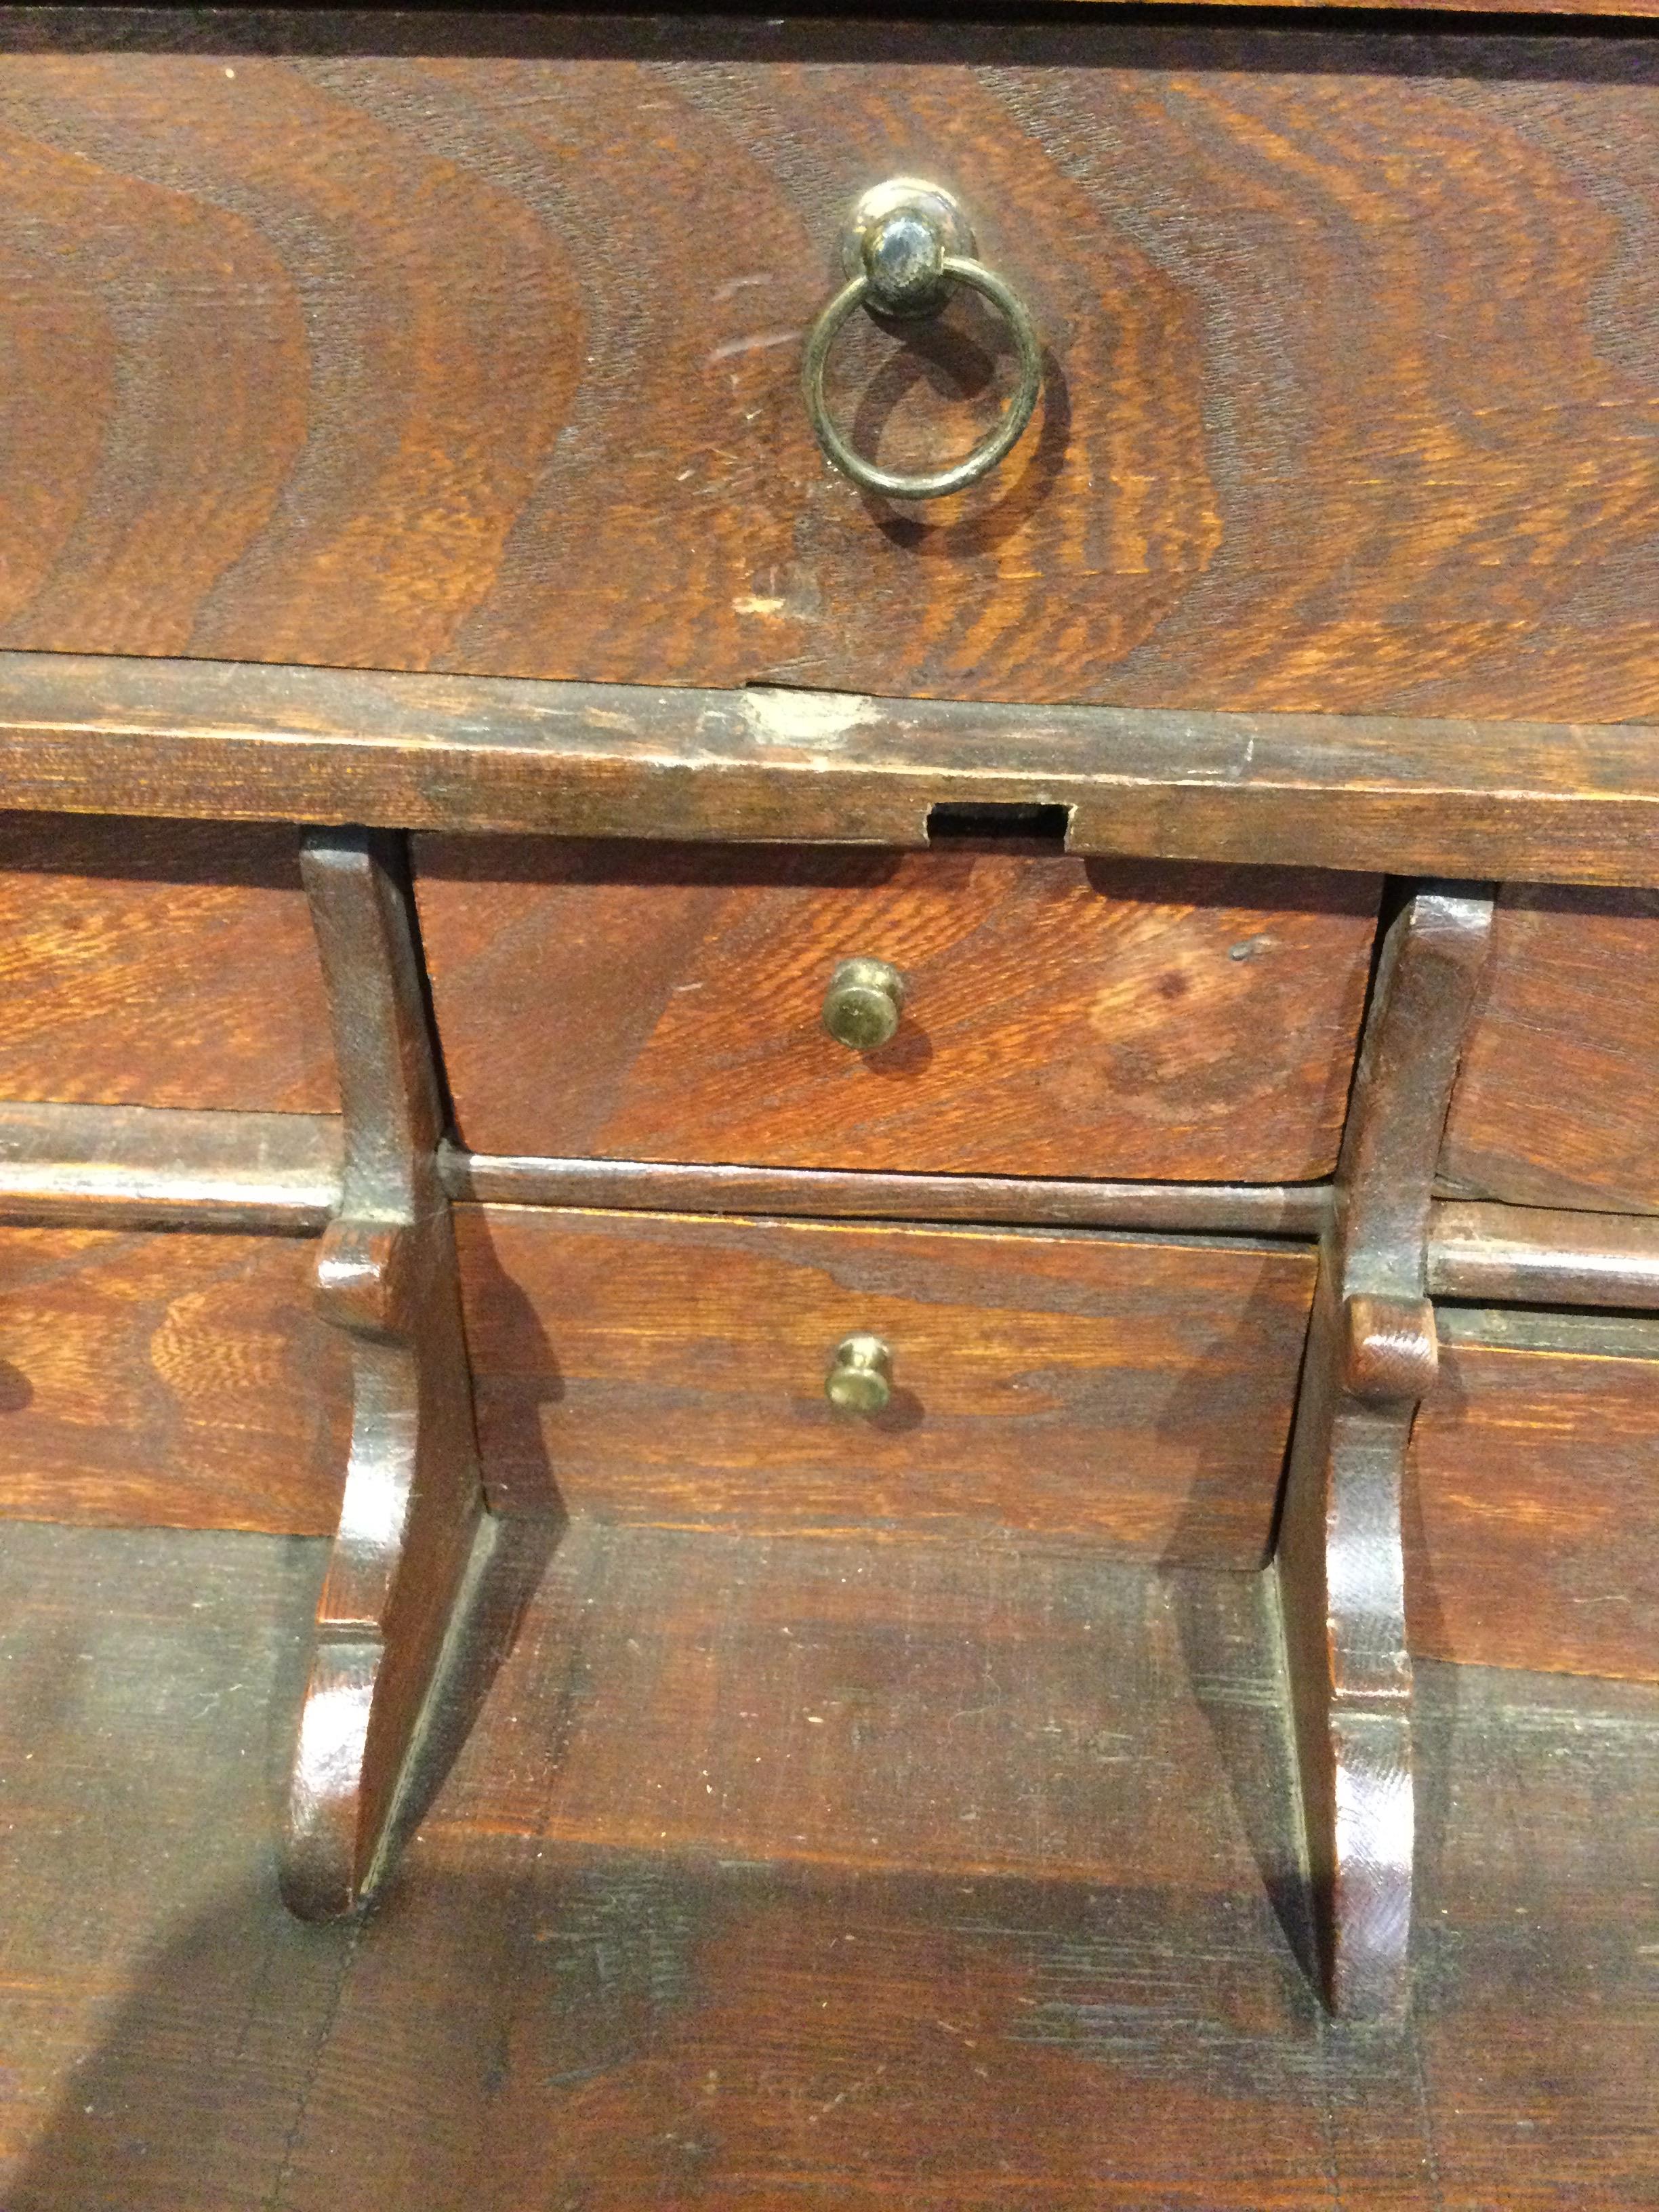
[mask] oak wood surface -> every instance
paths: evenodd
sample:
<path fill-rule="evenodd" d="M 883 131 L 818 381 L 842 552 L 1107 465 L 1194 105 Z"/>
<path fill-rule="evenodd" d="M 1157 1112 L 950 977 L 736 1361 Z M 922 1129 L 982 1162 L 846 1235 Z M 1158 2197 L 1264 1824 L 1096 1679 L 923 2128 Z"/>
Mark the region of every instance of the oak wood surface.
<path fill-rule="evenodd" d="M 337 1346 L 311 1314 L 308 1247 L 286 1239 L 176 1235 L 137 1237 L 58 1229 L 0 1231 L 0 1433 L 7 1468 L 0 1508 L 5 1516 L 91 1524 L 245 1528 L 308 1535 L 333 1530 L 344 1462 L 347 1384 Z M 1659 1419 L 1659 1359 L 1583 1345 L 1555 1352 L 1463 1342 L 1449 1322 L 1442 1334 L 1443 1380 L 1418 1417 L 1407 1472 L 1407 1631 L 1414 1657 L 1659 1680 L 1650 1632 L 1659 1545 L 1649 1445 Z M 739 1478 L 699 1465 L 677 1413 L 653 1465 L 642 1454 L 623 1485 L 613 1468 L 576 1469 L 558 1453 L 558 1417 L 549 1419 L 545 1448 L 536 1432 L 534 1396 L 548 1377 L 507 1371 L 513 1352 L 505 1328 L 483 1392 L 497 1488 L 545 1498 L 548 1474 L 578 1503 L 630 1516 L 683 1516 L 697 1497 L 720 1527 L 759 1530 L 799 1522 L 769 1462 Z M 917 1432 L 867 1436 L 859 1429 L 844 1459 L 838 1503 L 847 1522 L 879 1538 L 880 1462 L 915 1449 Z M 1065 1490 L 1082 1549 L 1121 1543 L 1149 1495 L 1094 1498 L 1075 1484 Z M 1265 1525 L 1264 1485 L 1253 1518 L 1210 1484 L 1194 1523 L 1205 1545 Z M 1042 1473 L 1047 1449 L 1014 1453 L 999 1494 L 1017 1503 L 1019 1474 Z M 510 1294 L 498 1283 L 479 1297 L 475 1261 L 473 1326 L 493 1328 Z M 818 1420 L 817 1362 L 835 1338 L 802 1345 L 810 1359 L 799 1399 Z M 568 1295 L 574 1306 L 592 1276 L 581 1273 Z M 479 1224 L 461 1210 L 469 1252 Z M 1027 1522 L 1021 1556 L 1043 1535 Z M 902 1504 L 908 1478 L 887 1478 Z"/>
<path fill-rule="evenodd" d="M 0 812 L 0 1099 L 250 1111 L 330 1112 L 339 1104 L 320 975 L 299 876 L 295 834 L 283 827 Z"/>
<path fill-rule="evenodd" d="M 1430 45 L 1361 31 L 1088 21 L 1033 27 L 542 18 L 309 28 L 299 19 L 3 21 L 13 51 L 1 89 L 0 247 L 9 443 L 36 459 L 11 513 L 0 640 L 30 647 L 726 685 L 759 680 L 984 699 L 1626 720 L 1659 713 L 1652 626 L 1659 381 L 1652 365 L 1655 49 L 1646 42 L 1466 35 Z M 984 257 L 1027 295 L 1048 355 L 1042 421 L 991 483 L 931 513 L 872 507 L 818 455 L 797 391 L 803 333 L 830 292 L 839 222 L 860 189 L 895 171 L 937 175 L 969 205 Z M 833 403 L 890 465 L 962 452 L 991 417 L 1009 346 L 992 318 L 962 304 L 902 344 L 860 319 L 832 362 Z"/>
<path fill-rule="evenodd" d="M 486 1485 L 494 1502 L 515 1508 L 548 1504 L 684 1528 L 865 1533 L 877 1541 L 1012 1540 L 1254 1567 L 1265 1559 L 1312 1280 L 1312 1257 L 1302 1249 L 1030 1232 L 974 1232 L 461 1206 L 456 1216 Z M 836 1344 L 861 1329 L 883 1336 L 894 1356 L 893 1402 L 872 1419 L 836 1415 L 823 1399 L 823 1382 Z"/>
<path fill-rule="evenodd" d="M 1437 1297 L 1556 1306 L 1626 1309 L 1659 1314 L 1659 1221 L 1651 1218 L 1442 1200 L 1433 1207 L 1428 1268 L 1430 1291 Z"/>
<path fill-rule="evenodd" d="M 822 1218 L 1312 1237 L 1322 1227 L 1330 1203 L 1329 1186 L 1121 1182 L 974 1176 L 922 1176 L 476 1154 L 447 1145 L 439 1154 L 442 1179 L 452 1197 L 488 1201 L 667 1212 L 773 1214 Z"/>
<path fill-rule="evenodd" d="M 1453 1103 L 1441 1164 L 1442 1182 L 1460 1192 L 1540 1207 L 1659 1212 L 1659 1148 L 1655 1146 L 1654 1094 L 1659 1085 L 1659 895 L 1637 890 L 1607 892 L 1514 884 L 1504 888 L 1495 918 L 1493 947 Z"/>
<path fill-rule="evenodd" d="M 294 1697 L 321 1549 L 259 1537 L 16 1528 L 0 1549 L 0 1802 L 13 1908 L 0 1919 L 0 2174 L 17 2212 L 210 2212 L 274 2203 L 287 2212 L 550 2212 L 793 2203 L 814 2212 L 994 2212 L 1201 2203 L 1219 2212 L 1489 2212 L 1644 2206 L 1659 2177 L 1659 2083 L 1648 1948 L 1659 1938 L 1650 1875 L 1659 1794 L 1654 1688 L 1425 1666 L 1419 1686 L 1424 1928 L 1416 2016 L 1398 2037 L 1347 2032 L 1320 2017 L 1268 1898 L 1296 1856 L 1285 1814 L 1273 1626 L 1258 1582 L 973 1553 L 687 1538 L 575 1523 L 471 1741 L 386 1905 L 365 1923 L 305 1930 L 280 1911 L 269 1876 L 268 1714 Z"/>
<path fill-rule="evenodd" d="M 318 1310 L 349 1346 L 351 1435 L 337 1526 L 318 1606 L 315 1642 L 289 1781 L 279 1863 L 284 1901 L 307 1920 L 341 1917 L 362 1905 L 386 1874 L 396 1844 L 396 1820 L 440 1659 L 449 1640 L 483 1506 L 450 1211 L 436 1176 L 442 1116 L 402 842 L 370 830 L 314 831 L 305 842 L 301 866 L 327 990 L 342 1094 L 343 1170 L 339 1205 L 318 1247 L 314 1278 Z"/>
<path fill-rule="evenodd" d="M 1334 1165 L 1370 960 L 1378 886 L 1374 878 L 1152 866 L 963 846 L 919 854 L 422 838 L 416 847 L 417 896 L 440 1036 L 460 1139 L 475 1150 L 889 1171 L 1279 1182 L 1316 1179 Z M 860 1054 L 826 1034 L 821 1010 L 838 961 L 859 954 L 887 961 L 904 976 L 904 1011 L 890 1044 Z"/>
<path fill-rule="evenodd" d="M 1434 1384 L 1437 1365 L 1434 1310 L 1425 1297 L 1433 1176 L 1468 1012 L 1490 938 L 1492 899 L 1476 887 L 1446 885 L 1420 889 L 1401 908 L 1387 932 L 1366 1019 L 1329 1220 L 1322 1242 L 1274 1557 L 1303 1812 L 1326 1988 L 1338 2017 L 1375 2021 L 1401 2015 L 1410 2002 L 1416 1817 L 1401 1504 L 1403 1467 L 1416 1403 Z"/>
<path fill-rule="evenodd" d="M 1462 1662 L 1659 1680 L 1659 1479 L 1655 1471 L 1654 1437 L 1659 1431 L 1659 1358 L 1601 1357 L 1455 1343 L 1443 1347 L 1441 1383 L 1419 1410 L 1410 1448 L 1407 1512 L 1408 1632 L 1413 1653 Z"/>
<path fill-rule="evenodd" d="M 1659 884 L 1659 732 L 1650 726 L 1446 722 L 1412 719 L 996 706 L 757 688 L 722 693 L 68 654 L 0 653 L 0 769 L 15 806 L 230 820 L 355 821 L 380 827 L 922 847 L 937 804 L 1050 805 L 1070 811 L 1066 848 L 1074 853 L 1617 884 Z"/>
<path fill-rule="evenodd" d="M 140 1234 L 60 1227 L 0 1227 L 0 1511 L 9 1516 L 319 1534 L 334 1527 L 344 1468 L 349 1394 L 344 1360 L 312 1312 L 312 1248 L 294 1238 L 184 1232 Z"/>
<path fill-rule="evenodd" d="M 368 1898 L 391 1862 L 397 1814 L 440 1657 L 449 1638 L 483 1504 L 450 1212 L 436 1176 L 443 1103 L 432 1050 L 402 841 L 353 829 L 311 833 L 300 860 L 327 992 L 342 1097 L 343 1165 L 339 1203 L 318 1246 L 313 1284 L 319 1311 L 349 1346 L 351 1432 L 337 1525 L 318 1605 L 315 1641 L 289 1779 L 279 1860 L 283 1896 L 295 1913 L 315 1921 L 348 1915 Z"/>
<path fill-rule="evenodd" d="M 337 1116 L 31 1103 L 0 1105 L 0 1221 L 100 1228 L 227 1228 L 300 1236 L 320 1231 L 339 1200 L 341 1178 L 342 1132 Z"/>

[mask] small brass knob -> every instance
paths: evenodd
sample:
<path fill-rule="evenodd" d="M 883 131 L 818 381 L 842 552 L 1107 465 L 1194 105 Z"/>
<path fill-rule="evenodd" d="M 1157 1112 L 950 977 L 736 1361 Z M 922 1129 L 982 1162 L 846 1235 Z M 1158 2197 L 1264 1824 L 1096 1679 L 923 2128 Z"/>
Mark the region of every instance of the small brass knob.
<path fill-rule="evenodd" d="M 836 1348 L 824 1382 L 825 1395 L 836 1410 L 868 1417 L 884 1412 L 890 1401 L 892 1363 L 889 1348 L 879 1337 L 865 1332 L 848 1335 Z"/>
<path fill-rule="evenodd" d="M 876 1050 L 890 1042 L 897 1030 L 904 1000 L 904 983 L 898 971 L 884 961 L 856 957 L 839 962 L 834 972 L 823 1008 L 823 1027 L 835 1040 L 861 1054 Z"/>

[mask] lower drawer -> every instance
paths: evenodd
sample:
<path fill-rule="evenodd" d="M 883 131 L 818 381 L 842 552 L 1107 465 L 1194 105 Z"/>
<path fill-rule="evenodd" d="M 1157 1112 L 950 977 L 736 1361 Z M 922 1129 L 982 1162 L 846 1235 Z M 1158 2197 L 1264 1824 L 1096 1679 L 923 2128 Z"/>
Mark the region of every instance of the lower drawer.
<path fill-rule="evenodd" d="M 344 1340 L 313 1313 L 314 1245 L 307 1240 L 234 1235 L 5 1227 L 0 1232 L 0 1504 L 8 1516 L 116 1524 L 228 1528 L 302 1534 L 332 1533 L 337 1519 L 349 1420 L 349 1382 Z"/>
<path fill-rule="evenodd" d="M 1306 1249 L 1087 1234 L 966 1231 L 465 1206 L 456 1217 L 486 1480 L 495 1504 L 520 1507 L 559 1497 L 569 1510 L 668 1526 L 951 1540 L 1006 1537 L 1244 1569 L 1267 1556 L 1313 1281 L 1314 1257 Z M 893 1398 L 874 1418 L 836 1413 L 822 1387 L 836 1346 L 851 1332 L 873 1332 L 891 1349 Z"/>
<path fill-rule="evenodd" d="M 1659 1357 L 1618 1357 L 1594 1350 L 1598 1324 L 1522 1320 L 1583 1340 L 1583 1351 L 1443 1341 L 1440 1381 L 1419 1413 L 1412 1439 L 1407 1498 L 1408 1644 L 1416 1656 L 1475 1664 L 1659 1680 Z"/>

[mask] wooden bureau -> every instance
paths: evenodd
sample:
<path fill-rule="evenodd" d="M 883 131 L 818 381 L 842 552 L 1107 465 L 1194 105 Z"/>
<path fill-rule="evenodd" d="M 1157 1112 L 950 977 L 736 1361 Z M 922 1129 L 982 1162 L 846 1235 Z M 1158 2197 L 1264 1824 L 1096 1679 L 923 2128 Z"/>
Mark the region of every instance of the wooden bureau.
<path fill-rule="evenodd" d="M 289 1812 L 284 1892 L 313 1917 L 353 1909 L 385 1873 L 497 1513 L 1147 1562 L 1273 1577 L 1326 1992 L 1340 2014 L 1388 2017 L 1407 2002 L 1413 1847 L 1411 1656 L 1655 1680 L 1659 1206 L 1648 1102 L 1659 1049 L 1659 373 L 1653 362 L 1659 48 L 1640 33 L 1093 13 L 968 25 L 682 16 L 0 12 L 0 328 L 12 477 L 0 613 L 0 1418 L 13 1514 L 332 1535 Z M 1030 422 L 993 473 L 935 498 L 900 491 L 1016 421 L 1026 371 Z"/>

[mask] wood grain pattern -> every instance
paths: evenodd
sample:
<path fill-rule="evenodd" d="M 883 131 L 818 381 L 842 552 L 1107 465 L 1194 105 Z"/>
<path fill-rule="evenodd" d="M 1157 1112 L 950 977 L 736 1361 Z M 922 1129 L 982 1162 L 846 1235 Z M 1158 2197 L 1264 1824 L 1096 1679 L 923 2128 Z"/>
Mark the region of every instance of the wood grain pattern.
<path fill-rule="evenodd" d="M 279 1861 L 283 1896 L 295 1913 L 314 1921 L 349 1914 L 371 1894 L 389 1867 L 434 1680 L 459 1609 L 483 1502 L 451 1215 L 435 1172 L 441 1117 L 402 845 L 372 831 L 313 831 L 303 846 L 301 868 L 327 988 L 342 1091 L 344 1158 L 339 1206 L 316 1251 L 315 1288 L 320 1313 L 349 1343 L 352 1413 L 349 1450 L 337 1526 L 317 1609 L 316 1637 L 291 1768 Z"/>
<path fill-rule="evenodd" d="M 796 2206 L 806 2212 L 1139 2212 L 1176 2203 L 1224 2212 L 1541 2212 L 1645 2206 L 1659 2180 L 1659 2086 L 1651 1985 L 1659 1690 L 1425 1664 L 1419 1680 L 1425 1963 L 1415 2017 L 1391 2037 L 1321 2021 L 1271 1904 L 1270 1878 L 1294 1885 L 1273 1621 L 1260 1578 L 1153 1574 L 992 1553 L 686 1537 L 574 1524 L 471 1742 L 386 1902 L 366 1925 L 301 1930 L 271 1893 L 261 1714 L 289 1696 L 313 1595 L 319 1549 L 259 1538 L 17 1528 L 0 1551 L 0 1804 L 13 1908 L 0 1923 L 0 2174 L 16 2212 L 213 2212 L 272 2203 L 293 2212 Z"/>
<path fill-rule="evenodd" d="M 13 513 L 3 640 L 24 646 L 722 684 L 754 679 L 992 699 L 1626 720 L 1659 712 L 1651 626 L 1658 383 L 1652 363 L 1655 52 L 1642 40 L 1454 37 L 1407 49 L 1386 33 L 1089 21 L 1000 27 L 594 21 L 191 22 L 12 16 L 12 52 L 0 101 L 0 236 L 10 447 L 51 456 Z M 985 256 L 1028 295 L 1050 356 L 1041 423 L 990 484 L 927 516 L 872 507 L 821 461 L 796 392 L 801 336 L 826 296 L 842 213 L 872 179 L 904 169 L 937 175 L 969 204 Z M 902 347 L 870 325 L 850 331 L 833 362 L 836 404 L 890 465 L 964 449 L 991 415 L 1006 338 L 966 303 Z"/>
<path fill-rule="evenodd" d="M 290 1235 L 316 1234 L 325 1227 L 340 1197 L 342 1141 L 337 1116 L 234 1114 L 161 1109 L 15 1103 L 0 1108 L 0 1221 L 100 1228 L 221 1228 Z"/>
<path fill-rule="evenodd" d="M 1369 963 L 1377 892 L 1375 879 L 1133 866 L 965 847 L 922 854 L 422 839 L 416 844 L 417 896 L 442 1049 L 461 1139 L 476 1150 L 896 1171 L 1276 1182 L 1316 1178 L 1334 1166 Z M 903 1018 L 890 1045 L 860 1055 L 825 1034 L 821 1010 L 837 960 L 860 953 L 890 962 L 906 979 Z"/>
<path fill-rule="evenodd" d="M 763 1214 L 823 1218 L 1313 1237 L 1322 1229 L 1330 1207 L 1330 1186 L 1110 1182 L 1017 1177 L 919 1176 L 472 1154 L 446 1144 L 439 1154 L 442 1181 L 452 1197 L 509 1203 L 672 1212 Z"/>
<path fill-rule="evenodd" d="M 1653 1097 L 1659 1082 L 1659 895 L 1641 891 L 1593 892 L 1528 885 L 1506 886 L 1495 916 L 1493 947 L 1453 1103 L 1441 1164 L 1443 1187 L 1528 1206 L 1659 1212 L 1659 1149 L 1654 1143 Z"/>
<path fill-rule="evenodd" d="M 354 821 L 386 828 L 923 848 L 936 805 L 1050 805 L 1070 813 L 1065 847 L 1075 854 L 1630 885 L 1659 884 L 1659 731 L 1650 726 L 1453 722 L 1334 715 L 1200 714 L 1104 708 L 1020 708 L 755 688 L 731 693 L 174 660 L 0 652 L 0 770 L 15 806 L 235 821 Z"/>
<path fill-rule="evenodd" d="M 1447 884 L 1416 891 L 1389 926 L 1367 1016 L 1330 1222 L 1323 1239 L 1275 1555 L 1301 1794 L 1326 1989 L 1337 2016 L 1369 2021 L 1401 2015 L 1410 2002 L 1416 1805 L 1411 1726 L 1412 1669 L 1407 1645 L 1401 1485 L 1416 1403 L 1437 1376 L 1436 1317 L 1425 1295 L 1432 1180 L 1473 995 L 1490 941 L 1492 896 Z"/>
<path fill-rule="evenodd" d="M 3 978 L 3 1018 L 0 1020 L 0 1100 L 319 1113 L 338 1109 L 338 1095 L 319 970 L 299 878 L 295 834 L 276 827 L 10 813 L 0 814 L 0 978 Z"/>
<path fill-rule="evenodd" d="M 1408 1637 L 1414 1653 L 1462 1662 L 1659 1680 L 1659 1482 L 1654 1475 L 1654 1437 L 1659 1431 L 1659 1361 L 1449 1344 L 1443 1352 L 1442 1384 L 1420 1410 L 1411 1443 L 1407 1510 Z"/>
<path fill-rule="evenodd" d="M 128 1235 L 91 1229 L 0 1228 L 0 1506 L 7 1516 L 317 1534 L 331 1528 L 337 1516 L 349 1405 L 345 1363 L 312 1312 L 312 1249 L 297 1239 L 182 1232 Z"/>
<path fill-rule="evenodd" d="M 1265 1559 L 1312 1280 L 1312 1257 L 1303 1250 L 1030 1232 L 986 1233 L 462 1206 L 456 1215 L 486 1486 L 495 1504 L 546 1504 L 683 1528 L 765 1529 L 955 1543 L 992 1537 L 1254 1567 Z M 836 1415 L 823 1398 L 823 1377 L 836 1343 L 854 1329 L 877 1332 L 893 1350 L 895 1396 L 886 1413 L 868 1420 Z"/>
<path fill-rule="evenodd" d="M 1555 1306 L 1626 1309 L 1659 1314 L 1659 1222 L 1648 1216 L 1620 1216 L 1443 1200 L 1433 1208 L 1428 1264 L 1429 1291 L 1437 1297 Z"/>
<path fill-rule="evenodd" d="M 587 1848 L 840 1869 L 905 1881 L 924 1868 L 947 1880 L 1022 1875 L 1061 1887 L 1111 1885 L 1132 1918 L 1134 1899 L 1233 1893 L 1302 2019 L 1308 2010 L 1296 1959 L 1295 1827 L 1289 1816 L 1287 1747 L 1277 1707 L 1276 1623 L 1266 1580 L 1014 1552 L 1006 1546 L 905 1547 L 758 1535 L 720 1538 L 610 1523 L 575 1516 L 483 1717 L 422 1826 L 429 1854 L 477 1835 Z M 558 1729 L 525 1726 L 514 1757 L 501 1757 L 502 1717 L 550 1715 L 561 1700 L 555 1676 L 581 1686 Z"/>

